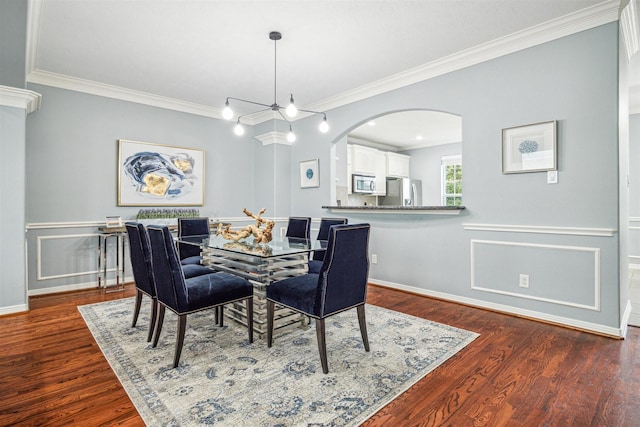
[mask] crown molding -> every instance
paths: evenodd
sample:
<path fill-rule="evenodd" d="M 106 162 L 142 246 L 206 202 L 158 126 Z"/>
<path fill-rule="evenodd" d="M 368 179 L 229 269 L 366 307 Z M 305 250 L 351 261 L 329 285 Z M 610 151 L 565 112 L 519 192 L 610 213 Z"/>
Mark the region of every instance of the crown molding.
<path fill-rule="evenodd" d="M 637 7 L 638 0 L 630 0 L 626 7 L 622 10 L 620 18 L 620 25 L 628 60 L 630 61 L 632 56 L 637 53 L 639 49 L 640 29 L 638 13 L 638 5 Z"/>
<path fill-rule="evenodd" d="M 16 88 L 0 85 L 0 106 L 6 106 L 20 108 L 26 110 L 27 114 L 40 110 L 41 100 L 42 96 L 38 93 L 30 90 Z"/>
<path fill-rule="evenodd" d="M 148 93 L 105 84 L 89 80 L 82 79 L 35 69 L 26 77 L 29 83 L 45 85 L 110 98 L 158 107 L 203 116 L 222 119 L 221 110 L 204 105 L 156 95 Z"/>
<path fill-rule="evenodd" d="M 410 85 L 544 43 L 618 20 L 619 8 L 619 0 L 608 0 L 582 10 L 477 46 L 354 89 L 305 107 L 310 110 L 326 111 Z M 29 26 L 31 35 L 28 39 L 28 53 L 27 57 L 29 70 L 27 77 L 27 82 L 40 84 L 169 109 L 193 114 L 222 119 L 221 109 L 174 99 L 54 73 L 34 69 L 34 54 L 37 50 L 37 30 L 42 0 L 32 0 Z M 245 116 L 245 124 L 255 124 L 274 119 L 272 111 L 260 114 Z M 297 119 L 305 118 L 312 114 L 301 112 Z"/>
<path fill-rule="evenodd" d="M 287 146 L 293 145 L 287 139 L 287 134 L 282 132 L 271 131 L 273 132 L 269 132 L 255 136 L 253 137 L 260 141 L 265 146 L 274 144 L 289 145 Z"/>
<path fill-rule="evenodd" d="M 607 0 L 607 1 L 568 15 L 537 25 L 462 51 L 457 53 L 354 89 L 343 94 L 317 103 L 305 108 L 314 110 L 325 111 L 426 80 L 519 51 L 548 42 L 618 20 L 619 6 L 619 0 Z"/>

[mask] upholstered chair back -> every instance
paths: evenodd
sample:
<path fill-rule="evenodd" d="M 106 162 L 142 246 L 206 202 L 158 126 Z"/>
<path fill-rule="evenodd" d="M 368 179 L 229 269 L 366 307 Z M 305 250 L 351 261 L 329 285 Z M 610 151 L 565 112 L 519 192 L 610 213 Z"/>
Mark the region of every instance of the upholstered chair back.
<path fill-rule="evenodd" d="M 340 225 L 347 224 L 348 220 L 347 218 L 321 218 L 320 226 L 318 232 L 317 236 L 317 240 L 328 240 L 330 226 L 335 225 Z M 314 251 L 311 259 L 321 261 L 324 259 L 325 251 Z"/>
<path fill-rule="evenodd" d="M 156 291 L 151 268 L 151 255 L 148 237 L 146 230 L 143 224 L 129 222 L 125 224 L 129 240 L 130 256 L 132 270 L 136 287 L 152 297 L 156 297 Z"/>
<path fill-rule="evenodd" d="M 174 240 L 167 226 L 149 226 L 148 231 L 151 249 L 152 269 L 157 292 L 157 298 L 169 307 L 181 313 L 188 306 L 187 302 L 188 298 L 184 275 L 182 269 L 176 250 Z"/>
<path fill-rule="evenodd" d="M 368 245 L 370 230 L 370 224 L 354 224 L 350 225 L 330 225 L 326 252 L 319 276 L 313 314 L 319 317 L 325 317 L 337 312 L 345 310 L 364 303 L 366 299 L 367 284 L 369 268 L 368 251 Z"/>
<path fill-rule="evenodd" d="M 178 218 L 178 238 L 186 236 L 192 236 L 209 235 L 209 217 L 200 217 L 198 218 Z M 200 256 L 200 248 L 194 245 L 178 243 L 179 251 L 179 259 L 185 259 L 194 256 Z"/>
<path fill-rule="evenodd" d="M 286 237 L 310 239 L 311 218 L 307 217 L 289 217 L 288 224 L 286 233 Z"/>

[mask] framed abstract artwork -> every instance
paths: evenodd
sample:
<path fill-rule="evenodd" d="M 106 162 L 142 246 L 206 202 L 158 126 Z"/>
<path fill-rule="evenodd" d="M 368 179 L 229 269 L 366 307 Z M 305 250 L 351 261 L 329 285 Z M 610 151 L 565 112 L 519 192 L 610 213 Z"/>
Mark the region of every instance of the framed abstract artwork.
<path fill-rule="evenodd" d="M 300 162 L 300 184 L 301 188 L 319 187 L 318 159 L 309 160 Z"/>
<path fill-rule="evenodd" d="M 202 150 L 157 144 L 125 140 L 119 140 L 118 173 L 118 206 L 202 206 L 204 202 L 205 154 Z"/>
<path fill-rule="evenodd" d="M 550 121 L 541 123 L 502 129 L 502 174 L 547 171 L 557 170 L 556 121 Z"/>

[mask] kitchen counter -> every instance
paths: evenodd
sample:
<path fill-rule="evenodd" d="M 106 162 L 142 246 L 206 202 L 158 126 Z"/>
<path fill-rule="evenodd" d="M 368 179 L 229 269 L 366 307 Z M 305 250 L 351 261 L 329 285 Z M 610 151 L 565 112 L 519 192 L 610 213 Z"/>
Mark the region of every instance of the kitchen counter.
<path fill-rule="evenodd" d="M 350 213 L 374 213 L 397 214 L 429 214 L 452 215 L 458 215 L 462 210 L 467 209 L 463 206 L 376 206 L 368 205 L 366 206 L 322 206 L 323 209 L 327 209 L 333 212 Z"/>

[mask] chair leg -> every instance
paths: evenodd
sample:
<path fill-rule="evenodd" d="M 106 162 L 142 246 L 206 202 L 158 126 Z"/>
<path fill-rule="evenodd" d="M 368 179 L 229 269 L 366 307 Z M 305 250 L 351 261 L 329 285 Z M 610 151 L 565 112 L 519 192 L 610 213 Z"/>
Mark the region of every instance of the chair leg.
<path fill-rule="evenodd" d="M 216 308 L 219 310 L 219 326 L 222 327 L 224 326 L 224 305 L 221 305 Z"/>
<path fill-rule="evenodd" d="M 267 300 L 267 347 L 272 347 L 273 329 L 274 314 L 275 304 L 273 301 Z"/>
<path fill-rule="evenodd" d="M 360 329 L 365 351 L 369 352 L 370 350 L 367 331 L 366 325 L 365 312 L 365 305 L 361 305 L 357 307 L 357 312 Z"/>
<path fill-rule="evenodd" d="M 316 319 L 316 332 L 319 352 L 323 371 L 324 375 L 328 373 L 328 365 L 326 348 L 325 329 L 325 323 L 324 319 Z"/>
<path fill-rule="evenodd" d="M 142 299 L 143 293 L 138 289 L 136 289 L 136 293 L 134 311 L 133 316 L 132 327 L 135 327 L 136 325 L 140 310 L 141 306 Z"/>
<path fill-rule="evenodd" d="M 253 343 L 253 297 L 251 297 L 246 299 L 247 324 L 248 325 L 249 341 L 251 343 Z"/>
<path fill-rule="evenodd" d="M 216 306 L 214 310 L 215 310 L 214 315 L 214 321 L 215 325 L 219 325 L 219 307 Z"/>
<path fill-rule="evenodd" d="M 186 328 L 187 317 L 186 313 L 178 316 L 177 334 L 175 352 L 174 357 L 173 368 L 176 368 L 178 365 L 184 341 L 185 332 Z"/>
<path fill-rule="evenodd" d="M 152 298 L 151 318 L 150 321 L 149 329 L 148 333 L 147 342 L 150 342 L 152 338 L 156 322 L 158 311 L 158 305 L 157 298 Z"/>
<path fill-rule="evenodd" d="M 152 346 L 154 349 L 157 345 L 163 324 L 164 317 L 165 311 L 165 306 L 159 303 L 158 304 L 158 316 L 155 329 L 155 335 L 153 341 Z"/>

